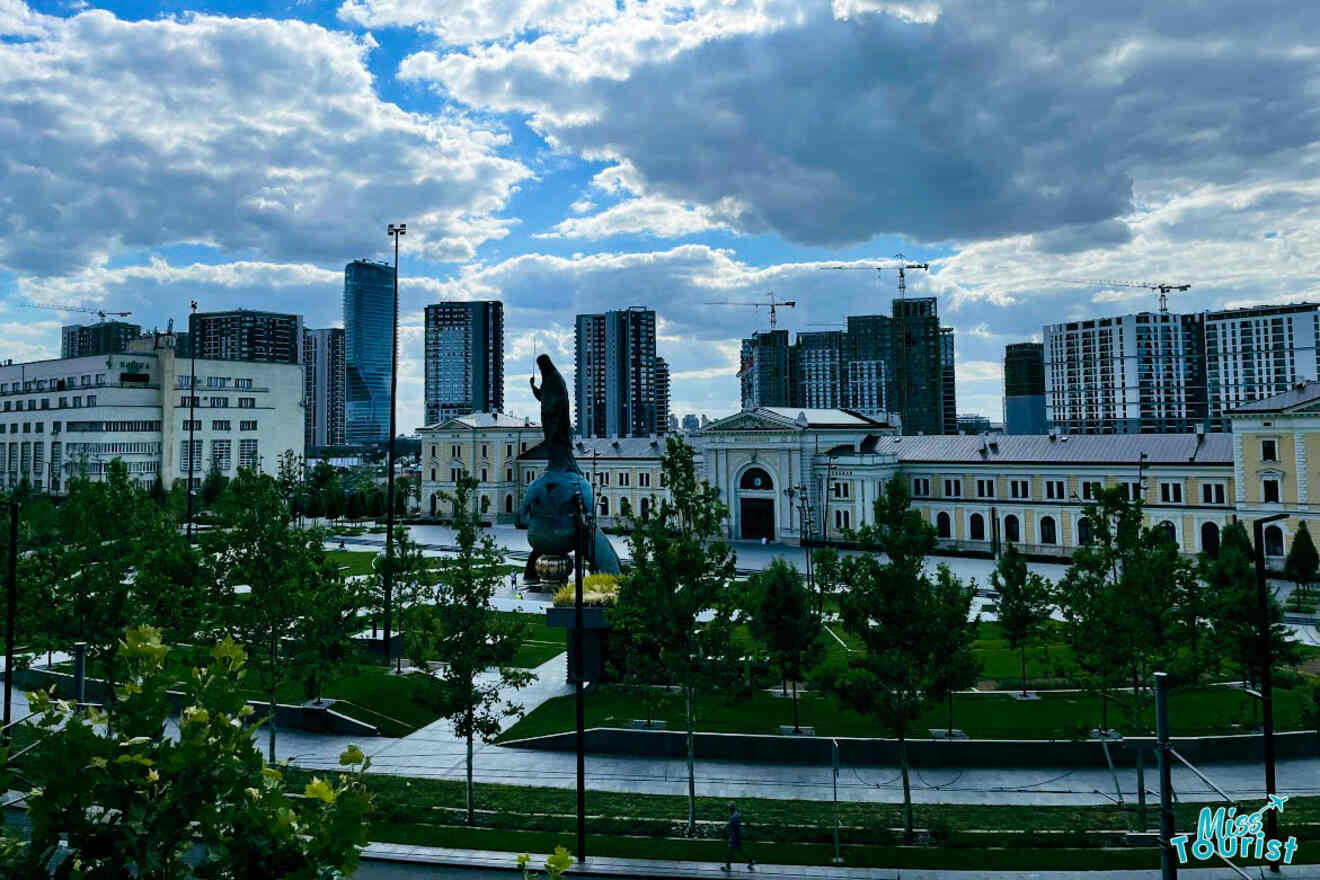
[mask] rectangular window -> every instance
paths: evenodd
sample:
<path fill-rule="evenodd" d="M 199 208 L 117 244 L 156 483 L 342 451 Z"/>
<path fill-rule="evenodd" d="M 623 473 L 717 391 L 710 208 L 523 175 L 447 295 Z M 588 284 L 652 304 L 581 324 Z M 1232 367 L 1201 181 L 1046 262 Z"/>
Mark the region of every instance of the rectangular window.
<path fill-rule="evenodd" d="M 1262 484 L 1263 488 L 1263 499 L 1265 503 L 1278 503 L 1280 499 L 1279 486 L 1279 481 L 1276 479 L 1265 479 Z"/>
<path fill-rule="evenodd" d="M 240 422 L 240 431 L 257 431 L 257 422 L 254 420 L 244 420 Z"/>
<path fill-rule="evenodd" d="M 944 496 L 950 498 L 957 498 L 961 497 L 961 483 L 960 479 L 944 479 Z"/>
<path fill-rule="evenodd" d="M 26 434 L 31 432 L 31 422 L 23 422 L 22 425 L 22 433 Z"/>
<path fill-rule="evenodd" d="M 1142 495 L 1140 487 L 1140 483 L 1128 481 L 1120 484 L 1123 489 L 1123 493 L 1126 500 L 1132 501 L 1140 499 Z"/>
<path fill-rule="evenodd" d="M 7 412 L 11 411 L 11 401 L 5 401 L 3 405 L 3 411 Z"/>
<path fill-rule="evenodd" d="M 913 478 L 913 495 L 916 497 L 928 497 L 930 493 L 930 484 L 928 478 Z"/>
<path fill-rule="evenodd" d="M 995 494 L 995 481 L 992 479 L 977 479 L 976 484 L 977 498 L 994 498 Z"/>
<path fill-rule="evenodd" d="M 49 409 L 49 398 L 42 398 L 40 408 L 43 410 Z"/>
<path fill-rule="evenodd" d="M 530 484 L 534 481 L 535 475 L 535 471 L 529 469 L 525 474 L 525 483 Z"/>
<path fill-rule="evenodd" d="M 1025 480 L 1010 480 L 1010 494 L 1013 499 L 1025 499 L 1029 498 L 1029 481 Z"/>
<path fill-rule="evenodd" d="M 212 420 L 211 425 L 211 429 L 214 431 L 227 431 L 231 430 L 231 422 L 228 420 Z"/>
<path fill-rule="evenodd" d="M 450 482 L 457 483 L 461 476 L 462 472 L 460 468 L 450 468 Z"/>
<path fill-rule="evenodd" d="M 488 444 L 482 443 L 480 449 L 480 454 L 483 459 L 488 457 Z"/>
<path fill-rule="evenodd" d="M 88 407 L 92 407 L 96 406 L 96 395 L 88 394 L 86 397 L 86 403 Z"/>
<path fill-rule="evenodd" d="M 182 430 L 186 431 L 191 430 L 202 430 L 202 424 L 200 420 L 184 420 L 182 424 Z"/>
<path fill-rule="evenodd" d="M 506 449 L 505 454 L 506 458 L 511 458 L 513 455 L 513 444 L 511 443 L 506 444 Z"/>
<path fill-rule="evenodd" d="M 191 464 L 194 473 L 202 469 L 202 440 L 193 441 Z M 181 472 L 187 472 L 189 469 L 189 440 L 183 440 L 180 444 L 180 468 Z"/>
<path fill-rule="evenodd" d="M 650 472 L 643 472 L 639 474 L 639 486 L 645 488 L 649 488 L 651 484 L 651 476 Z"/>
<path fill-rule="evenodd" d="M 239 408 L 255 408 L 255 398 L 241 397 L 238 399 L 239 403 Z"/>
<path fill-rule="evenodd" d="M 1202 495 L 1203 503 L 1208 504 L 1224 504 L 1226 495 L 1226 486 L 1221 483 L 1207 483 L 1202 485 Z"/>
<path fill-rule="evenodd" d="M 95 384 L 98 386 L 101 386 L 105 384 L 105 373 L 100 373 L 96 375 L 96 380 Z"/>
<path fill-rule="evenodd" d="M 450 453 L 451 457 L 456 458 L 460 457 L 461 453 L 461 447 L 456 444 L 451 445 L 451 449 Z"/>
<path fill-rule="evenodd" d="M 222 472 L 229 471 L 232 466 L 232 442 L 228 439 L 211 440 L 211 458 L 212 466 Z"/>
<path fill-rule="evenodd" d="M 1273 462 L 1278 462 L 1277 441 L 1273 439 L 1266 440 L 1262 440 L 1260 445 L 1262 461 Z"/>
<path fill-rule="evenodd" d="M 630 486 L 630 472 L 621 472 L 619 475 L 619 481 L 618 485 L 622 487 L 626 487 Z"/>
<path fill-rule="evenodd" d="M 483 467 L 480 471 L 480 482 L 487 482 L 488 478 L 487 468 Z"/>
<path fill-rule="evenodd" d="M 73 408 L 81 408 L 82 404 L 82 396 L 75 396 L 72 398 Z"/>
<path fill-rule="evenodd" d="M 68 397 L 60 397 L 58 401 L 58 406 L 61 408 L 68 408 Z M 6 409 L 8 409 L 8 405 L 6 403 Z"/>
<path fill-rule="evenodd" d="M 1160 482 L 1160 487 L 1161 503 L 1181 503 L 1182 499 L 1181 483 Z"/>
<path fill-rule="evenodd" d="M 512 467 L 506 467 L 505 476 L 505 482 L 512 482 L 514 479 L 514 472 Z"/>
<path fill-rule="evenodd" d="M 220 396 L 211 396 L 209 399 L 209 406 L 213 408 L 227 408 L 229 405 L 229 398 Z"/>
<path fill-rule="evenodd" d="M 1099 482 L 1091 481 L 1083 481 L 1081 485 L 1082 491 L 1082 499 L 1087 501 L 1097 499 L 1101 485 Z"/>
<path fill-rule="evenodd" d="M 259 464 L 258 443 L 257 439 L 244 439 L 239 441 L 239 459 L 238 463 L 240 468 L 257 468 Z"/>
<path fill-rule="evenodd" d="M 35 433 L 44 433 L 44 423 L 38 421 L 35 425 Z"/>
<path fill-rule="evenodd" d="M 841 509 L 834 510 L 835 518 L 835 528 L 847 529 L 851 527 L 850 518 L 850 511 Z"/>
<path fill-rule="evenodd" d="M 249 390 L 253 388 L 253 380 L 249 378 L 234 378 L 234 387 L 238 389 Z"/>

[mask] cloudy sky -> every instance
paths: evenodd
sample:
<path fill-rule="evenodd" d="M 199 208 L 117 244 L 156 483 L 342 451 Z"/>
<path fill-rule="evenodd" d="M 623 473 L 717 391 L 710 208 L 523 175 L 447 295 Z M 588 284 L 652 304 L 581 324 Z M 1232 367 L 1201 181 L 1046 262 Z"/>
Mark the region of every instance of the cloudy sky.
<path fill-rule="evenodd" d="M 342 271 L 348 259 L 388 257 L 387 222 L 408 223 L 401 256 L 400 427 L 421 422 L 421 307 L 438 299 L 501 298 L 506 306 L 507 410 L 533 412 L 525 381 L 536 350 L 570 364 L 573 314 L 641 304 L 658 311 L 661 353 L 672 363 L 674 413 L 735 411 L 737 339 L 769 321 L 765 309 L 704 305 L 710 300 L 797 299 L 779 320 L 792 331 L 825 329 L 848 314 L 889 312 L 894 273 L 821 271 L 822 265 L 862 265 L 900 253 L 932 264 L 909 278 L 909 294 L 938 296 L 940 312 L 957 333 L 958 410 L 1000 417 L 1002 346 L 1038 337 L 1043 322 L 1155 308 L 1152 291 L 1071 283 L 1074 278 L 1193 283 L 1171 303 L 1186 309 L 1315 298 L 1320 220 L 1320 7 L 1294 1 L 995 0 L 783 2 L 779 0 L 321 0 L 178 3 L 142 0 L 102 3 L 0 1 L 0 356 L 24 359 L 58 356 L 59 326 L 80 316 L 22 306 L 30 302 L 128 309 L 145 326 L 184 322 L 191 297 L 205 310 L 240 307 L 303 312 L 309 326 L 341 325 Z"/>

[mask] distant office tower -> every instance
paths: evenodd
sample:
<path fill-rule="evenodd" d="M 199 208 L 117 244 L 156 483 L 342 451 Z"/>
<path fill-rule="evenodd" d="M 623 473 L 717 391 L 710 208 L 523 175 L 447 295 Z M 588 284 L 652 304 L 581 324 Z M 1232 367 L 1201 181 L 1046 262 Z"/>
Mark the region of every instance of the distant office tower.
<path fill-rule="evenodd" d="M 639 306 L 623 310 L 577 316 L 575 347 L 575 395 L 577 430 L 581 437 L 642 436 L 664 432 L 668 413 L 658 410 L 662 401 L 667 408 L 668 367 L 657 363 L 655 343 L 655 312 Z M 660 399 L 660 372 L 663 372 L 665 401 Z"/>
<path fill-rule="evenodd" d="M 789 335 L 787 330 L 773 330 L 768 332 L 756 332 L 749 338 L 742 340 L 739 376 L 741 387 L 741 405 L 744 410 L 763 406 L 774 407 L 791 407 L 793 394 L 790 370 Z"/>
<path fill-rule="evenodd" d="M 191 314 L 189 318 L 190 352 L 195 350 L 197 358 L 240 361 L 302 364 L 303 325 L 301 315 L 241 310 Z"/>
<path fill-rule="evenodd" d="M 881 418 L 891 410 L 898 411 L 893 405 L 893 363 L 894 325 L 891 317 L 882 315 L 847 316 L 847 329 L 844 335 L 844 360 L 847 383 L 844 396 L 844 407 L 874 418 Z"/>
<path fill-rule="evenodd" d="M 62 327 L 61 354 L 62 359 L 117 353 L 125 351 L 127 343 L 141 335 L 141 327 L 136 324 L 117 321 L 104 321 L 97 324 L 87 325 L 71 325 Z"/>
<path fill-rule="evenodd" d="M 1044 345 L 1040 343 L 1020 343 L 1007 345 L 1004 363 L 1004 430 L 1006 434 L 1046 434 L 1049 427 L 1046 418 Z"/>
<path fill-rule="evenodd" d="M 425 310 L 425 423 L 433 425 L 461 415 L 483 412 L 502 412 L 504 404 L 503 334 L 503 304 L 498 301 L 458 301 L 428 305 Z"/>
<path fill-rule="evenodd" d="M 345 439 L 349 445 L 363 445 L 387 442 L 389 431 L 391 369 L 394 316 L 393 288 L 394 268 L 388 264 L 362 260 L 346 264 L 343 309 L 345 329 Z"/>
<path fill-rule="evenodd" d="M 894 299 L 892 306 L 896 339 L 893 346 L 897 391 L 895 402 L 901 415 L 903 434 L 943 434 L 945 390 L 943 376 L 944 351 L 935 297 Z"/>
<path fill-rule="evenodd" d="M 962 414 L 956 416 L 956 430 L 951 433 L 977 435 L 990 432 L 992 428 L 989 418 L 978 414 Z"/>
<path fill-rule="evenodd" d="M 1046 418 L 1050 425 L 1072 433 L 1159 433 L 1186 432 L 1205 422 L 1205 398 L 1204 315 L 1180 315 L 1168 313 L 1142 313 L 1131 315 L 1047 325 L 1043 328 L 1046 383 Z"/>
<path fill-rule="evenodd" d="M 679 422 L 676 416 L 671 413 L 668 418 L 668 432 L 677 434 L 679 431 Z"/>
<path fill-rule="evenodd" d="M 670 377 L 669 368 L 666 360 L 656 356 L 655 361 L 656 409 L 656 433 L 676 432 L 677 428 L 675 419 L 670 412 Z"/>
<path fill-rule="evenodd" d="M 1209 425 L 1208 431 L 1230 430 L 1224 411 L 1291 389 L 1296 383 L 1320 377 L 1320 353 L 1316 350 L 1320 336 L 1320 305 L 1303 303 L 1288 305 L 1275 305 L 1205 313 L 1205 366 Z"/>
<path fill-rule="evenodd" d="M 952 328 L 941 328 L 940 333 L 941 355 L 942 409 L 942 422 L 943 434 L 962 433 L 959 427 L 959 417 L 956 412 L 955 354 L 954 349 L 954 332 Z"/>
<path fill-rule="evenodd" d="M 345 330 L 338 328 L 306 330 L 304 334 L 304 354 L 306 425 L 305 444 L 307 448 L 345 445 Z"/>
<path fill-rule="evenodd" d="M 846 372 L 843 362 L 843 340 L 845 334 L 841 331 L 799 333 L 795 344 L 790 351 L 790 370 L 794 392 L 792 406 L 806 408 L 834 409 L 841 407 L 846 386 Z"/>
<path fill-rule="evenodd" d="M 694 433 L 699 430 L 701 426 L 699 418 L 696 414 L 689 413 L 683 416 L 681 423 L 683 433 Z"/>

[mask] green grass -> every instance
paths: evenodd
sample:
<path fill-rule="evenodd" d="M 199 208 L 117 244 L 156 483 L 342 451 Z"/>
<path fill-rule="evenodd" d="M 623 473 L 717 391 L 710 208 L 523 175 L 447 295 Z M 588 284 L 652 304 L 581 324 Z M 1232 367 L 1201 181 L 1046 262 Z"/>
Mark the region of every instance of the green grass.
<path fill-rule="evenodd" d="M 959 694 L 954 697 L 953 723 L 973 738 L 1008 739 L 1072 739 L 1081 731 L 1100 726 L 1100 697 L 1081 693 L 1046 693 L 1037 701 L 1017 701 L 1007 694 Z M 1170 696 L 1170 714 L 1174 721 L 1173 735 L 1183 736 L 1238 732 L 1250 728 L 1252 698 L 1238 689 L 1208 687 L 1175 690 Z M 780 725 L 792 723 L 791 700 L 756 690 L 743 700 L 732 700 L 720 695 L 705 695 L 697 700 L 697 729 L 708 732 L 776 734 Z M 814 727 L 819 736 L 883 737 L 887 731 L 871 719 L 840 708 L 834 697 L 808 692 L 799 696 L 800 723 Z M 630 720 L 647 717 L 647 710 L 637 693 L 617 685 L 603 685 L 593 690 L 586 703 L 587 727 L 625 727 Z M 502 741 L 568 731 L 575 727 L 574 703 L 570 696 L 546 701 L 501 736 Z M 1300 728 L 1304 690 L 1274 689 L 1275 726 L 1281 731 Z M 684 728 L 682 705 L 674 694 L 665 694 L 653 717 L 667 721 L 670 729 Z M 942 704 L 914 723 L 914 736 L 925 736 L 927 729 L 940 729 L 946 726 L 945 708 Z M 1145 727 L 1131 728 L 1124 724 L 1119 710 L 1111 705 L 1108 724 L 1130 735 L 1151 733 L 1153 718 Z"/>
<path fill-rule="evenodd" d="M 377 554 L 375 551 L 339 551 L 326 551 L 326 556 L 329 561 L 340 567 L 347 567 L 345 574 L 349 576 L 367 575 L 372 572 L 372 561 Z"/>

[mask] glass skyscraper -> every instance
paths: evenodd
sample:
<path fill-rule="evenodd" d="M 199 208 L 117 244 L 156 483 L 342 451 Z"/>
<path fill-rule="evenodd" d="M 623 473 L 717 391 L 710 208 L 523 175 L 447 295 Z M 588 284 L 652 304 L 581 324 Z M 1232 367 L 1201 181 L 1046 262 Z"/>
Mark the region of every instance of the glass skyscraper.
<path fill-rule="evenodd" d="M 387 264 L 359 259 L 346 265 L 343 304 L 345 331 L 345 441 L 352 446 L 388 442 L 389 429 L 391 369 L 391 344 L 393 337 L 393 296 L 394 268 Z"/>

